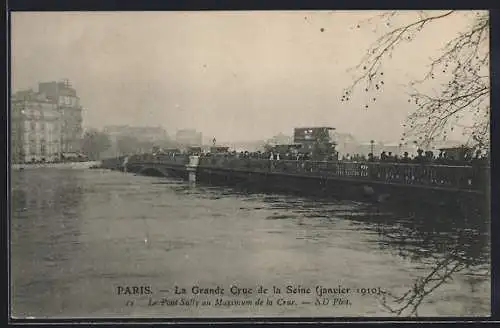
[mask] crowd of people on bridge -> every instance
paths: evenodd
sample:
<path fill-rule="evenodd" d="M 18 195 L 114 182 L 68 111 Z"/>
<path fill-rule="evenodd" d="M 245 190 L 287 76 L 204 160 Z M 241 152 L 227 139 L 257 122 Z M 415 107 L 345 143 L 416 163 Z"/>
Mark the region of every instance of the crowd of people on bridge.
<path fill-rule="evenodd" d="M 361 161 L 376 162 L 408 163 L 417 163 L 424 164 L 422 163 L 449 165 L 465 165 L 473 163 L 488 163 L 488 156 L 479 150 L 473 155 L 469 152 L 465 152 L 461 158 L 457 158 L 442 150 L 436 156 L 433 151 L 423 151 L 422 149 L 418 149 L 416 154 L 412 156 L 407 152 L 404 152 L 402 156 L 394 155 L 390 152 L 382 151 L 379 157 L 374 156 L 372 153 L 368 154 L 368 158 L 364 158 L 364 156 L 354 155 L 352 159 L 356 160 L 360 159 Z"/>
<path fill-rule="evenodd" d="M 480 151 L 476 151 L 475 156 L 469 153 L 465 153 L 462 159 L 457 159 L 444 151 L 440 151 L 437 156 L 431 151 L 424 151 L 419 148 L 415 154 L 411 155 L 406 151 L 400 156 L 391 152 L 382 151 L 378 157 L 371 152 L 367 156 L 360 154 L 347 154 L 340 157 L 332 155 L 320 157 L 315 156 L 311 153 L 287 153 L 283 154 L 270 152 L 263 152 L 259 151 L 255 152 L 244 151 L 238 152 L 234 151 L 222 154 L 201 153 L 195 154 L 202 157 L 219 156 L 224 156 L 230 158 L 250 159 L 271 160 L 292 160 L 305 161 L 309 160 L 316 161 L 324 160 L 331 161 L 362 162 L 375 162 L 398 163 L 432 164 L 443 165 L 466 165 L 474 163 L 488 163 L 488 156 Z"/>

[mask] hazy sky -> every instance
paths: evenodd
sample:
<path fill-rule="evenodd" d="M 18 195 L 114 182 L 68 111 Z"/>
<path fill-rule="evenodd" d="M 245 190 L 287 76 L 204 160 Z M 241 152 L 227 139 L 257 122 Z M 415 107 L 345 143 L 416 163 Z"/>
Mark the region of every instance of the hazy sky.
<path fill-rule="evenodd" d="M 328 125 L 353 134 L 361 141 L 372 139 L 391 141 L 400 139 L 404 117 L 414 108 L 408 102 L 403 84 L 411 77 L 419 77 L 425 70 L 429 58 L 464 27 L 465 18 L 457 16 L 429 26 L 415 41 L 400 48 L 384 70 L 386 78 L 384 91 L 367 110 L 363 107 L 368 101 L 364 91 L 354 94 L 350 103 L 340 102 L 342 91 L 353 80 L 347 69 L 357 64 L 367 48 L 384 29 L 374 30 L 375 25 L 362 24 L 362 28 L 355 28 L 358 23 L 378 13 L 369 11 L 347 12 L 272 12 L 102 12 L 12 13 L 12 91 L 28 88 L 37 89 L 37 82 L 69 78 L 77 90 L 84 108 L 84 126 L 98 128 L 113 124 L 146 125 L 162 125 L 171 136 L 178 129 L 190 127 L 202 132 L 205 138 L 216 136 L 218 140 L 247 140 L 268 138 L 280 132 L 291 135 L 295 126 Z"/>

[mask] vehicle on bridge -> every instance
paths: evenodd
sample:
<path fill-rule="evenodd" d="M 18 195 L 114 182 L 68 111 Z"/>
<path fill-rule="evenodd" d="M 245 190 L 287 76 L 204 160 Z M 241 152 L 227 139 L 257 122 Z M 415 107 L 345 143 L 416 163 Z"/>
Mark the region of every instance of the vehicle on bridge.
<path fill-rule="evenodd" d="M 337 143 L 334 139 L 334 134 L 335 128 L 331 127 L 303 127 L 294 129 L 294 144 L 301 145 L 298 149 L 298 153 L 310 155 L 310 158 L 314 160 L 338 160 L 338 153 L 335 148 Z"/>
<path fill-rule="evenodd" d="M 225 146 L 214 146 L 210 147 L 210 153 L 213 154 L 228 154 L 229 152 L 229 147 Z"/>
<path fill-rule="evenodd" d="M 449 159 L 457 161 L 465 161 L 470 159 L 473 158 L 473 149 L 468 147 L 462 146 L 458 147 L 454 147 L 442 148 L 439 149 L 444 155 L 446 159 Z"/>

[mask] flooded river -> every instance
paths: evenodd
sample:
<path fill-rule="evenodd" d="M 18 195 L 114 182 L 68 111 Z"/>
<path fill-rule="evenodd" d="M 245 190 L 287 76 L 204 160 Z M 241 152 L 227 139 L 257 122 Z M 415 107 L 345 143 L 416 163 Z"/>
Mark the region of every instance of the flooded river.
<path fill-rule="evenodd" d="M 367 204 L 346 201 L 336 202 L 269 194 L 246 194 L 226 188 L 189 185 L 183 181 L 100 170 L 39 168 L 12 172 L 11 265 L 11 285 L 12 315 L 19 318 L 106 317 L 179 317 L 320 316 L 327 317 L 350 316 L 392 316 L 416 313 L 420 316 L 482 316 L 490 314 L 490 248 L 489 224 L 483 219 L 465 220 L 434 215 L 423 216 L 380 209 Z"/>

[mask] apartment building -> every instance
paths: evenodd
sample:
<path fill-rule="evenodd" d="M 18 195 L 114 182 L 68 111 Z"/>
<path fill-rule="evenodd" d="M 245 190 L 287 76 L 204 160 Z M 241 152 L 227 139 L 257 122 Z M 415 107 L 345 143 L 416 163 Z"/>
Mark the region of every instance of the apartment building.
<path fill-rule="evenodd" d="M 40 161 L 55 161 L 60 158 L 61 148 L 60 138 L 61 130 L 60 114 L 57 105 L 52 102 L 42 94 L 29 90 L 15 94 L 12 98 L 11 123 L 11 147 L 12 162 L 17 163 Z"/>
<path fill-rule="evenodd" d="M 81 147 L 81 139 L 83 134 L 82 123 L 82 109 L 79 98 L 76 91 L 68 80 L 64 80 L 56 82 L 57 81 L 39 83 L 39 93 L 44 94 L 52 103 L 56 104 L 60 114 L 61 126 L 60 142 L 61 144 L 61 151 L 66 153 L 75 152 L 79 152 Z"/>
<path fill-rule="evenodd" d="M 67 79 L 59 82 L 43 82 L 38 84 L 38 92 L 31 89 L 18 91 L 11 96 L 11 134 L 12 158 L 13 162 L 52 161 L 59 159 L 62 153 L 80 152 L 83 131 L 82 126 L 82 108 L 75 89 L 71 85 Z"/>

